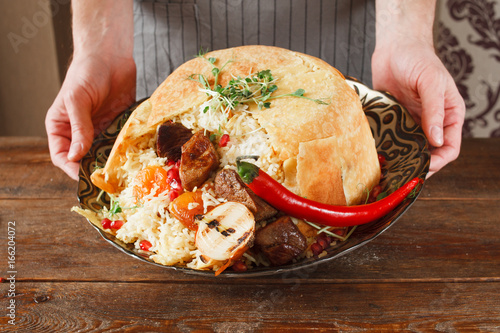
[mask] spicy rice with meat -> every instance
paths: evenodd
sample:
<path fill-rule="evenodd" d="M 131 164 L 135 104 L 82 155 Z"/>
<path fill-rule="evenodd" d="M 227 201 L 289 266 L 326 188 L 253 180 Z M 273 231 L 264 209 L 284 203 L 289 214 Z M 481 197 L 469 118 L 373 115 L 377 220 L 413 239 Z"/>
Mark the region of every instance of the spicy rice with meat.
<path fill-rule="evenodd" d="M 112 205 L 96 212 L 75 207 L 75 211 L 89 219 L 92 223 L 126 243 L 133 243 L 137 249 L 159 264 L 217 271 L 237 260 L 244 263 L 246 268 L 272 264 L 273 260 L 258 248 L 253 247 L 254 233 L 282 218 L 281 214 L 257 222 L 243 253 L 227 260 L 213 259 L 197 247 L 197 226 L 211 210 L 227 202 L 227 196 L 218 192 L 213 179 L 223 169 L 235 170 L 237 157 L 250 155 L 259 157 L 254 163 L 276 180 L 297 194 L 330 204 L 358 204 L 366 190 L 377 184 L 380 172 L 377 156 L 369 127 L 356 95 L 336 70 L 318 59 L 290 51 L 271 47 L 251 46 L 212 52 L 185 64 L 168 77 L 151 98 L 142 103 L 129 119 L 121 132 L 105 167 L 95 172 L 91 180 L 111 197 Z M 168 123 L 179 124 L 211 141 L 217 156 L 217 164 L 198 185 L 188 191 L 181 180 L 188 156 L 186 144 L 182 145 L 182 158 L 177 161 L 158 155 L 158 127 Z M 221 88 L 241 85 L 255 79 L 258 86 L 264 85 L 268 89 L 252 100 L 230 104 L 220 93 Z M 314 226 L 292 217 L 292 232 L 305 239 L 305 246 L 288 262 L 312 255 L 310 246 L 317 241 L 318 231 Z M 182 214 L 177 214 L 173 205 L 177 198 L 188 192 L 197 197 L 184 206 Z M 328 154 L 315 148 L 316 141 L 331 140 L 330 149 L 337 154 Z M 191 213 L 192 227 L 181 222 L 179 216 Z M 113 221 L 121 221 L 118 228 L 113 228 Z M 273 81 L 259 82 L 259 76 Z M 335 238 L 323 237 L 330 243 Z M 313 163 L 313 168 L 305 167 Z"/>

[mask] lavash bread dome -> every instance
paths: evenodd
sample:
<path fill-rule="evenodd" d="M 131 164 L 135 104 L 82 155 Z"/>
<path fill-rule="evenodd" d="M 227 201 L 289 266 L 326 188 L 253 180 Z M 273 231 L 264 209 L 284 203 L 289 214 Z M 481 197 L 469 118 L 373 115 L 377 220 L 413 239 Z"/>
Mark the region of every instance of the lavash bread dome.
<path fill-rule="evenodd" d="M 329 204 L 352 205 L 361 203 L 366 196 L 366 192 L 378 183 L 380 176 L 380 169 L 373 137 L 358 96 L 337 70 L 325 62 L 314 57 L 280 48 L 264 46 L 245 46 L 209 52 L 204 58 L 216 58 L 218 68 L 226 64 L 219 77 L 219 83 L 224 87 L 233 76 L 245 77 L 252 73 L 269 69 L 277 82 L 278 89 L 273 95 L 292 93 L 298 89 L 305 89 L 307 98 L 324 100 L 327 104 L 319 104 L 307 99 L 292 97 L 273 98 L 269 109 L 258 110 L 257 105 L 249 105 L 249 110 L 269 135 L 269 142 L 283 164 L 285 178 L 283 184 L 296 193 L 309 199 Z M 213 81 L 210 62 L 200 58 L 194 58 L 179 67 L 159 86 L 152 96 L 138 107 L 131 116 L 120 133 L 104 168 L 96 170 L 91 177 L 94 184 L 109 193 L 116 193 L 125 185 L 120 177 L 119 166 L 123 164 L 125 151 L 129 145 L 145 145 L 155 135 L 157 126 L 164 122 L 200 106 L 210 98 L 205 92 L 200 91 L 200 83 L 187 78 L 194 74 L 202 74 Z"/>

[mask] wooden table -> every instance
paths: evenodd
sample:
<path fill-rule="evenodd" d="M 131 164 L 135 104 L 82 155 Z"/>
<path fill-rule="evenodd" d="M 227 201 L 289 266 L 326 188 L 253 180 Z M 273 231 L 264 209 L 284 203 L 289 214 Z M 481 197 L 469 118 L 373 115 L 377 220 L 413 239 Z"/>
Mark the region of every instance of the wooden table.
<path fill-rule="evenodd" d="M 212 331 L 217 332 L 304 331 L 316 329 L 320 331 L 379 331 L 500 332 L 500 139 L 469 139 L 464 141 L 461 157 L 429 180 L 417 202 L 394 226 L 367 245 L 327 264 L 290 274 L 247 279 L 208 278 L 189 275 L 141 262 L 122 253 L 107 243 L 82 217 L 70 212 L 71 207 L 78 204 L 76 197 L 76 183 L 51 164 L 46 140 L 41 138 L 0 138 L 0 238 L 2 258 L 0 264 L 2 270 L 0 331 L 39 332 L 171 332 Z M 9 239 L 15 232 L 15 256 L 9 260 L 7 251 Z M 15 325 L 10 325 L 11 301 L 15 301 Z M 14 271 L 15 283 L 11 283 L 12 274 L 6 271 Z"/>

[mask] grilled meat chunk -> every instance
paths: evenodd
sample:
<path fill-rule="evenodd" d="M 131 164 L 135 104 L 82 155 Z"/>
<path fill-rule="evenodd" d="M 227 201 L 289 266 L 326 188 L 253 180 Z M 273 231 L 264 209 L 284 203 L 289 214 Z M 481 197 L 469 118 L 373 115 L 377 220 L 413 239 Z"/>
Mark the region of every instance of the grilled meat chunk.
<path fill-rule="evenodd" d="M 166 157 L 171 160 L 176 161 L 181 158 L 181 151 L 182 147 L 193 135 L 190 129 L 185 127 L 179 123 L 175 123 L 171 121 L 167 121 L 158 127 L 158 132 L 156 142 L 156 149 L 158 157 Z"/>
<path fill-rule="evenodd" d="M 254 215 L 255 220 L 259 221 L 267 219 L 277 214 L 277 210 L 270 205 L 255 194 L 251 189 L 246 186 L 238 175 L 236 171 L 229 169 L 222 169 L 216 176 L 214 182 L 214 189 L 216 194 L 230 201 L 235 201 L 244 204 Z"/>
<path fill-rule="evenodd" d="M 203 184 L 208 178 L 211 172 L 218 168 L 219 161 L 217 153 L 212 143 L 203 131 L 197 131 L 182 147 L 181 161 L 179 173 L 182 185 L 186 191 L 190 191 L 195 187 Z"/>
<path fill-rule="evenodd" d="M 271 264 L 277 266 L 286 264 L 306 250 L 307 246 L 307 242 L 305 237 L 293 222 L 289 216 L 283 216 L 274 222 L 267 225 L 263 228 L 258 230 L 255 237 L 255 244 L 260 250 L 269 260 Z"/>

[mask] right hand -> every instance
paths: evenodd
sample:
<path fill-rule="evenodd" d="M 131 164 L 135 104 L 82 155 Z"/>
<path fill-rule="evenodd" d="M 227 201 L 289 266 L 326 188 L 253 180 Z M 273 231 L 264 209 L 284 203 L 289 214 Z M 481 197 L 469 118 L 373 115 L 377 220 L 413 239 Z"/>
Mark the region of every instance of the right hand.
<path fill-rule="evenodd" d="M 61 89 L 52 105 L 48 111 L 45 122 L 52 162 L 72 178 L 78 180 L 79 161 L 87 152 L 90 148 L 93 140 L 121 112 L 135 101 L 136 73 L 135 61 L 131 58 L 123 58 L 100 54 L 96 55 L 75 55 L 69 68 Z"/>

